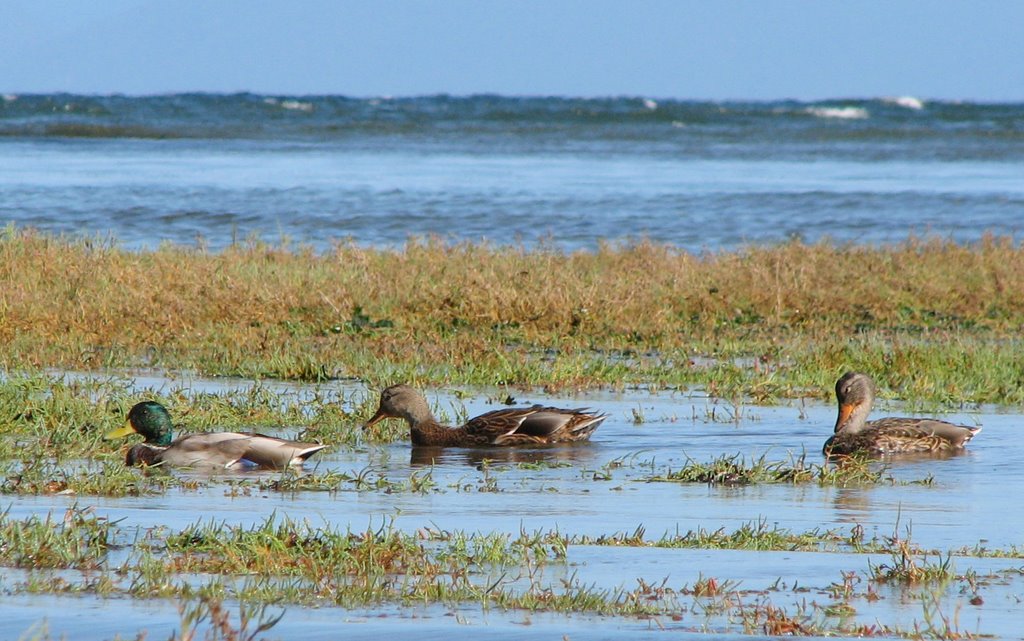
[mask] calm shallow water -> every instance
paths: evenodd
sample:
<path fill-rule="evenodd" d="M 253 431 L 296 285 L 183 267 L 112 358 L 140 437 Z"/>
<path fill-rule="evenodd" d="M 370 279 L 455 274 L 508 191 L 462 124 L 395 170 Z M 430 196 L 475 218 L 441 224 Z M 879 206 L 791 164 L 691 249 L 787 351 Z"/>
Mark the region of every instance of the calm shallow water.
<path fill-rule="evenodd" d="M 1006 503 L 1024 489 L 1024 447 L 1016 440 L 1022 416 L 991 411 L 956 413 L 943 418 L 985 427 L 964 455 L 944 460 L 892 460 L 887 467 L 896 479 L 913 480 L 934 476 L 934 484 L 840 488 L 784 485 L 724 486 L 645 482 L 650 475 L 727 454 L 783 460 L 805 454 L 810 462 L 820 462 L 820 448 L 834 423 L 834 407 L 815 403 L 769 407 L 743 406 L 735 422 L 710 421 L 709 416 L 733 416 L 737 408 L 699 393 L 595 392 L 569 398 L 518 392 L 518 401 L 590 407 L 611 414 L 588 445 L 532 450 L 473 450 L 415 451 L 406 443 L 345 449 L 321 455 L 313 470 L 354 473 L 367 468 L 396 482 L 429 472 L 437 490 L 428 493 L 361 491 L 280 493 L 268 491 L 233 497 L 220 482 L 198 491 L 173 491 L 158 497 L 103 498 L 50 496 L 5 498 L 3 506 L 16 519 L 32 514 L 62 514 L 68 507 L 93 508 L 98 515 L 121 521 L 120 527 L 165 525 L 177 530 L 202 519 L 247 526 L 274 515 L 359 531 L 389 523 L 409 533 L 425 528 L 471 532 L 559 531 L 568 535 L 630 533 L 642 525 L 649 540 L 694 529 L 731 531 L 756 520 L 798 532 L 822 528 L 848 533 L 856 524 L 864 527 L 867 538 L 898 534 L 923 547 L 944 550 L 983 543 L 990 548 L 1024 545 L 1021 516 Z M 777 582 L 811 588 L 811 594 L 785 591 L 771 594 L 772 602 L 787 608 L 805 598 L 829 602 L 823 591 L 847 570 L 867 575 L 869 558 L 876 564 L 886 559 L 855 554 L 648 549 L 569 546 L 568 565 L 552 564 L 543 569 L 547 581 L 572 578 L 600 588 L 635 588 L 637 578 L 679 589 L 707 576 L 740 582 L 744 590 L 765 590 Z M 574 638 L 645 638 L 666 633 L 651 622 L 632 619 L 490 612 L 467 606 L 453 615 L 448 608 L 308 609 L 290 607 L 279 635 L 324 638 L 394 633 L 410 638 L 497 633 L 504 635 L 569 634 Z M 19 596 L 0 600 L 0 616 L 17 610 L 21 631 L 60 604 L 59 614 L 50 615 L 50 632 L 81 638 L 108 638 L 115 632 L 133 636 L 139 612 L 153 612 L 155 631 L 178 625 L 174 604 Z M 1024 584 L 1018 573 L 1023 561 L 957 558 L 957 572 L 1001 573 L 980 590 L 986 604 L 971 607 L 954 584 L 942 596 L 944 612 L 961 611 L 961 629 L 1021 639 L 1016 614 Z M 885 586 L 876 604 L 857 603 L 859 619 L 909 627 L 922 616 L 921 601 Z M 247 388 L 249 381 L 137 377 L 139 387 L 214 392 Z M 727 629 L 721 620 L 703 621 L 690 612 L 679 622 L 660 622 L 675 633 Z M 462 401 L 471 415 L 495 408 L 485 400 L 497 390 L 483 390 Z M 427 396 L 442 410 L 460 406 L 453 395 L 432 389 Z M 127 628 L 92 626 L 91 620 L 123 616 L 133 621 Z M 359 392 L 349 382 L 317 389 L 350 398 Z M 276 476 L 275 472 L 225 474 L 224 481 Z M 289 384 L 276 388 L 283 393 L 308 394 L 313 387 Z M 565 464 L 534 469 L 515 464 L 530 461 Z M 634 410 L 643 414 L 644 423 L 634 423 Z M 17 578 L 10 575 L 4 587 L 9 590 Z"/>

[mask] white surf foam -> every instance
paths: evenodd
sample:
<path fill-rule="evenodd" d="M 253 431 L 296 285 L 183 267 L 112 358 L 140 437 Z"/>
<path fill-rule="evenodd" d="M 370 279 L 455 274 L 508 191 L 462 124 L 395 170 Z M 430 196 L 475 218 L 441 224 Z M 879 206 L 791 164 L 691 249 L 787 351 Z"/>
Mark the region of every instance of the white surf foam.
<path fill-rule="evenodd" d="M 895 105 L 914 110 L 920 110 L 924 108 L 924 101 L 912 96 L 899 96 L 897 97 L 885 98 L 884 102 Z"/>
<path fill-rule="evenodd" d="M 847 106 L 845 107 L 808 107 L 805 112 L 818 117 L 824 118 L 847 119 L 867 119 L 869 116 L 867 109 L 860 107 Z"/>
<path fill-rule="evenodd" d="M 281 108 L 306 112 L 311 112 L 313 109 L 313 104 L 296 100 L 285 100 L 280 103 Z"/>

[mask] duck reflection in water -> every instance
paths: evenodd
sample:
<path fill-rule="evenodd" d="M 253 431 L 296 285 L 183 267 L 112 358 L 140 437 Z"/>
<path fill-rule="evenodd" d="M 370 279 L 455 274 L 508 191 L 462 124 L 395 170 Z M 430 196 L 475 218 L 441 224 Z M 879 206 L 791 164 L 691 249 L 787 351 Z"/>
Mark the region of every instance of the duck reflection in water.
<path fill-rule="evenodd" d="M 601 449 L 591 446 L 567 445 L 529 448 L 518 448 L 496 447 L 473 448 L 413 447 L 410 451 L 410 465 L 417 467 L 440 465 L 461 465 L 479 467 L 485 464 L 535 464 L 540 465 L 575 464 L 592 460 Z"/>

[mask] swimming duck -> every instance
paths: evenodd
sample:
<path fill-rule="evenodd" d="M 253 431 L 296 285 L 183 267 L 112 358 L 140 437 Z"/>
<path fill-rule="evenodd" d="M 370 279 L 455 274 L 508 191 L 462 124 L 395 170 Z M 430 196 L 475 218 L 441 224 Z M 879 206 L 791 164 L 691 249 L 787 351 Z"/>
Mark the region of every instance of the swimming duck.
<path fill-rule="evenodd" d="M 162 464 L 181 467 L 240 467 L 250 465 L 274 469 L 284 469 L 291 465 L 301 465 L 309 456 L 323 449 L 326 445 L 293 441 L 258 434 L 229 432 L 189 434 L 172 441 L 172 426 L 169 412 L 159 402 L 145 401 L 134 405 L 129 412 L 125 426 L 107 433 L 104 438 L 113 439 L 137 433 L 145 437 L 145 441 L 130 448 L 126 456 L 126 464 L 130 466 Z"/>
<path fill-rule="evenodd" d="M 565 409 L 535 405 L 531 407 L 502 409 L 489 412 L 471 419 L 464 425 L 453 428 L 440 425 L 432 414 L 424 396 L 408 385 L 400 384 L 386 388 L 381 394 L 379 409 L 365 425 L 364 430 L 386 418 L 404 419 L 409 424 L 412 444 L 416 446 L 444 446 L 467 447 L 494 446 L 528 446 L 587 440 L 608 415 L 593 413 L 585 409 Z"/>
<path fill-rule="evenodd" d="M 865 421 L 875 397 L 875 384 L 868 375 L 857 372 L 847 372 L 836 382 L 836 392 L 839 408 L 834 435 L 827 440 L 822 450 L 826 456 L 847 455 L 862 453 L 877 455 L 883 454 L 952 452 L 963 448 L 968 441 L 981 431 L 981 427 L 969 427 L 938 420 L 918 418 L 885 418 L 872 421 Z"/>

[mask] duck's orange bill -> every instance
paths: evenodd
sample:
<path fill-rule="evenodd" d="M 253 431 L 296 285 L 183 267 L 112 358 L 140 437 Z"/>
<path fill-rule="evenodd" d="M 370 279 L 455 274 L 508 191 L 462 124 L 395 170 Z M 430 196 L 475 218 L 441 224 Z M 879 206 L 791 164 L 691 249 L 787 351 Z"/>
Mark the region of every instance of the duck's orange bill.
<path fill-rule="evenodd" d="M 129 421 L 127 421 L 123 427 L 115 429 L 105 434 L 104 439 L 111 439 L 122 438 L 131 434 L 135 433 L 135 430 Z"/>
<path fill-rule="evenodd" d="M 843 404 L 839 406 L 839 412 L 835 428 L 837 432 L 840 428 L 847 420 L 852 413 L 856 406 L 856 404 L 848 403 L 850 404 Z"/>

